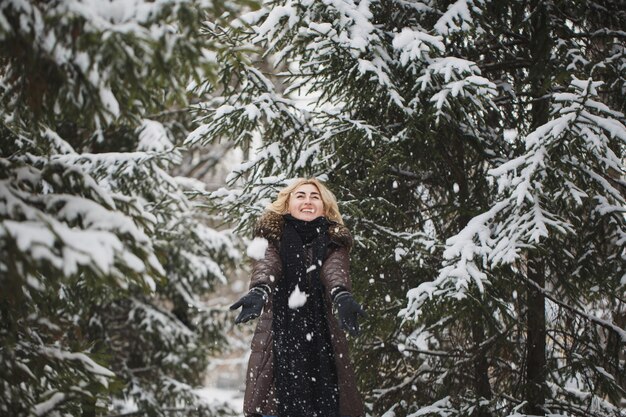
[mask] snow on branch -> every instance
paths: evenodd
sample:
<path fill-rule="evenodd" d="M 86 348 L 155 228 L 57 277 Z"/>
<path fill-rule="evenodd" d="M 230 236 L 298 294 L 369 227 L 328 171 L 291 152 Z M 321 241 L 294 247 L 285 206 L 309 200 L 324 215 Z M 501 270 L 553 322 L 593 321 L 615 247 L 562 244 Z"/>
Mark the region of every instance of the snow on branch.
<path fill-rule="evenodd" d="M 132 306 L 128 316 L 128 320 L 133 321 L 138 321 L 140 326 L 145 332 L 150 333 L 158 334 L 165 343 L 169 343 L 173 346 L 183 340 L 192 340 L 198 336 L 170 312 L 166 310 L 147 303 L 139 299 L 131 299 Z"/>
<path fill-rule="evenodd" d="M 424 407 L 421 407 L 419 411 L 410 414 L 406 417 L 418 417 L 431 415 L 435 415 L 445 417 L 457 415 L 458 411 L 453 406 L 450 396 L 446 396 L 432 404 Z"/>
<path fill-rule="evenodd" d="M 488 271 L 495 267 L 514 264 L 527 249 L 540 247 L 545 238 L 556 235 L 573 235 L 583 220 L 573 217 L 572 211 L 555 202 L 554 194 L 566 190 L 571 190 L 563 195 L 571 207 L 578 207 L 584 202 L 589 202 L 600 216 L 613 216 L 614 237 L 606 244 L 617 245 L 616 239 L 626 233 L 623 215 L 626 199 L 615 185 L 625 173 L 623 163 L 611 149 L 610 141 L 616 140 L 623 145 L 626 141 L 626 127 L 613 117 L 615 113 L 593 99 L 598 83 L 573 79 L 570 88 L 571 92 L 555 95 L 551 120 L 528 134 L 525 139 L 526 153 L 488 172 L 498 181 L 500 197 L 490 210 L 473 218 L 461 232 L 446 241 L 443 266 L 435 280 L 424 283 L 408 292 L 408 304 L 401 314 L 408 317 L 418 315 L 421 305 L 434 296 L 463 298 L 471 283 L 481 291 L 488 282 Z"/>
<path fill-rule="evenodd" d="M 139 139 L 138 148 L 139 151 L 163 152 L 172 150 L 174 146 L 165 127 L 159 122 L 152 120 L 144 119 L 141 125 L 137 130 Z"/>
<path fill-rule="evenodd" d="M 295 101 L 278 93 L 272 81 L 257 69 L 251 66 L 245 66 L 245 82 L 240 86 L 238 91 L 227 97 L 218 97 L 208 102 L 197 105 L 196 109 L 204 114 L 200 119 L 201 125 L 188 135 L 185 144 L 190 145 L 201 143 L 208 143 L 222 136 L 227 135 L 232 137 L 237 145 L 245 148 L 249 147 L 252 135 L 257 132 L 262 135 L 264 129 L 278 122 L 282 128 L 290 128 L 300 131 L 307 131 L 306 123 L 307 115 L 305 110 L 299 107 Z"/>
<path fill-rule="evenodd" d="M 388 97 L 389 103 L 409 113 L 411 109 L 407 108 L 399 88 L 395 84 L 393 69 L 395 58 L 390 54 L 385 41 L 386 34 L 376 27 L 373 21 L 374 16 L 373 7 L 379 7 L 378 2 L 345 0 L 331 0 L 322 2 L 310 1 L 298 2 L 289 0 L 277 5 L 273 2 L 265 2 L 266 8 L 263 13 L 255 13 L 249 20 L 257 23 L 253 28 L 255 36 L 252 42 L 263 46 L 267 55 L 271 54 L 276 64 L 286 62 L 286 58 L 290 56 L 290 73 L 296 84 L 288 87 L 287 92 L 298 88 L 303 84 L 296 80 L 301 77 L 318 82 L 325 82 L 323 74 L 330 56 L 337 53 L 345 57 L 342 61 L 349 73 L 369 83 L 374 83 L 379 91 Z M 424 35 L 422 39 L 426 42 L 435 42 Z M 306 74 L 297 73 L 305 68 L 310 73 Z M 298 64 L 298 71 L 293 68 Z"/>
<path fill-rule="evenodd" d="M 486 112 L 484 102 L 495 109 L 495 105 L 491 99 L 497 95 L 496 85 L 480 75 L 480 70 L 474 62 L 454 57 L 446 57 L 442 58 L 433 58 L 422 72 L 421 76 L 417 79 L 417 86 L 423 91 L 436 91 L 429 99 L 435 106 L 437 120 L 452 108 L 454 102 L 464 100 L 479 111 Z M 421 105 L 418 96 L 410 103 L 413 107 Z"/>
<path fill-rule="evenodd" d="M 162 169 L 178 157 L 177 150 L 167 149 L 166 143 L 161 142 L 163 152 L 87 153 L 78 154 L 50 128 L 41 131 L 41 140 L 50 142 L 58 153 L 39 157 L 35 148 L 25 150 L 7 159 L 0 159 L 0 207 L 4 216 L 0 233 L 3 247 L 11 247 L 11 241 L 20 254 L 9 261 L 19 263 L 15 268 L 24 272 L 30 267 L 40 268 L 46 265 L 55 269 L 63 276 L 69 277 L 89 269 L 98 276 L 113 277 L 120 286 L 127 287 L 136 275 L 152 290 L 155 286 L 154 277 L 163 276 L 165 272 L 157 257 L 154 242 L 161 244 L 162 240 L 154 240 L 159 222 L 172 234 L 181 232 L 179 224 L 194 223 L 188 216 L 191 205 L 178 181 Z M 166 134 L 161 124 L 146 120 L 137 131 L 138 135 L 149 134 L 154 139 Z M 219 277 L 223 274 L 213 264 L 201 270 Z M 211 252 L 216 248 L 203 245 L 202 254 Z M 154 197 L 159 199 L 158 210 L 152 206 Z M 199 264 L 199 260 L 189 255 L 189 262 Z"/>
<path fill-rule="evenodd" d="M 286 29 L 292 29 L 299 20 L 296 3 L 292 1 L 288 1 L 285 5 L 274 7 L 264 15 L 264 20 L 255 30 L 258 35 L 252 40 L 255 44 L 261 41 L 265 41 L 271 44 L 278 42 L 277 36 L 279 31 L 283 30 L 282 20 L 286 20 Z M 284 36 L 284 32 L 280 34 Z"/>
<path fill-rule="evenodd" d="M 401 32 L 395 35 L 391 45 L 400 52 L 400 63 L 406 66 L 410 61 L 419 60 L 429 61 L 431 49 L 441 54 L 446 51 L 442 36 L 433 36 L 426 33 L 408 28 L 403 28 Z"/>
<path fill-rule="evenodd" d="M 472 26 L 473 20 L 471 12 L 478 14 L 482 13 L 479 7 L 484 5 L 484 0 L 458 0 L 449 6 L 446 12 L 442 15 L 434 26 L 435 30 L 442 35 L 448 35 L 457 32 L 462 32 L 470 30 Z"/>
<path fill-rule="evenodd" d="M 141 275 L 150 288 L 155 288 L 151 273 L 163 274 L 163 269 L 153 253 L 151 242 L 144 231 L 128 215 L 114 209 L 116 205 L 106 190 L 101 189 L 93 178 L 74 165 L 66 166 L 59 161 L 46 165 L 41 169 L 23 164 L 23 160 L 12 161 L 2 158 L 0 164 L 0 208 L 3 218 L 0 224 L 0 239 L 2 247 L 9 248 L 13 241 L 21 255 L 5 262 L 17 262 L 19 270 L 25 271 L 35 265 L 46 263 L 67 276 L 78 273 L 81 268 L 92 269 L 95 273 L 116 276 L 120 285 L 127 286 L 128 280 L 125 271 L 133 271 Z M 75 184 L 84 187 L 82 195 L 69 195 L 67 187 Z"/>
<path fill-rule="evenodd" d="M 278 29 L 283 29 L 282 36 L 297 24 L 312 31 L 329 37 L 329 41 L 351 52 L 355 58 L 362 52 L 366 50 L 372 41 L 378 38 L 371 20 L 373 15 L 370 9 L 370 1 L 332 0 L 321 2 L 310 0 L 296 2 L 289 0 L 282 6 L 275 6 L 265 15 L 265 19 L 261 25 L 256 28 L 257 35 L 254 42 L 266 42 L 274 46 L 278 41 Z M 328 22 L 318 22 L 319 17 L 325 15 L 330 16 L 332 20 Z M 335 30 L 330 31 L 325 23 L 332 23 Z M 287 23 L 285 29 L 280 23 L 285 20 Z M 304 9 L 304 15 L 301 14 Z"/>
<path fill-rule="evenodd" d="M 176 68 L 198 74 L 210 65 L 211 58 L 198 53 L 204 48 L 197 43 L 196 36 L 188 37 L 185 32 L 198 31 L 199 25 L 179 25 L 176 20 L 185 14 L 187 19 L 212 6 L 210 2 L 201 4 L 193 0 L 134 1 L 118 0 L 105 1 L 93 0 L 62 0 L 51 2 L 33 2 L 18 0 L 0 2 L 0 40 L 27 48 L 22 55 L 30 57 L 30 63 L 24 63 L 20 54 L 4 55 L 7 59 L 0 83 L 7 86 L 0 94 L 10 110 L 24 98 L 36 106 L 47 106 L 47 117 L 59 116 L 66 108 L 73 108 L 96 125 L 106 125 L 132 113 L 139 114 L 145 109 L 146 97 L 154 94 L 148 74 L 154 75 L 165 68 Z M 53 88 L 30 87 L 18 86 L 15 80 L 30 81 L 20 73 L 25 65 L 31 65 L 36 74 L 30 75 L 41 82 L 61 83 Z M 171 91 L 183 89 L 184 77 L 162 77 L 170 84 Z M 143 93 L 132 95 L 128 83 L 138 79 L 134 88 Z M 23 95 L 32 94 L 31 89 L 38 94 L 37 101 Z M 193 59 L 194 64 L 183 68 L 180 63 Z M 100 42 L 78 41 L 96 37 Z M 145 101 L 139 105 L 139 95 Z"/>

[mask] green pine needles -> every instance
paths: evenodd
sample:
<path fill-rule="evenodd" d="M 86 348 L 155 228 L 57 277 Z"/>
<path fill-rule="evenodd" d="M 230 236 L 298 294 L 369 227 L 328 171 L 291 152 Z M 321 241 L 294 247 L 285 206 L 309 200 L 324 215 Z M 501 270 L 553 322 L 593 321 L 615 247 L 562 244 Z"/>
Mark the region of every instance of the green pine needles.
<path fill-rule="evenodd" d="M 74 0 L 47 2 L 7 1 L 0 6 L 0 388 L 0 414 L 13 416 L 44 415 L 116 415 L 134 412 L 149 416 L 214 415 L 222 411 L 201 402 L 194 390 L 201 385 L 209 356 L 222 345 L 221 324 L 200 299 L 225 277 L 223 270 L 239 257 L 229 232 L 214 229 L 215 220 L 204 208 L 202 184 L 169 174 L 181 160 L 180 144 L 194 124 L 186 108 L 194 96 L 191 87 L 213 77 L 217 67 L 215 52 L 220 46 L 206 42 L 202 35 L 211 16 L 220 16 L 234 5 L 199 1 L 94 2 Z"/>
<path fill-rule="evenodd" d="M 370 313 L 363 336 L 352 344 L 362 390 L 374 416 L 516 416 L 521 415 L 622 416 L 626 391 L 624 357 L 626 313 L 624 301 L 624 157 L 626 134 L 624 111 L 625 15 L 619 1 L 420 1 L 285 0 L 263 2 L 262 9 L 245 15 L 237 28 L 212 33 L 220 42 L 258 51 L 248 60 L 231 60 L 219 73 L 215 99 L 198 106 L 205 123 L 189 137 L 190 142 L 230 141 L 248 151 L 248 158 L 231 173 L 229 187 L 213 194 L 215 205 L 238 217 L 244 229 L 271 199 L 277 188 L 295 176 L 319 176 L 337 193 L 347 223 L 356 237 L 351 266 L 355 291 Z"/>

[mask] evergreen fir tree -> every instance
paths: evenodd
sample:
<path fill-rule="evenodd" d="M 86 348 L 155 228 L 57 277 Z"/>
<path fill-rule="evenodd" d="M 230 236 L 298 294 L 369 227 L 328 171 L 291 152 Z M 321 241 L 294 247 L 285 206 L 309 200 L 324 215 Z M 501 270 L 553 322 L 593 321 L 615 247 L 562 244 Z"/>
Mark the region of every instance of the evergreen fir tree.
<path fill-rule="evenodd" d="M 222 210 L 238 215 L 244 229 L 273 197 L 276 188 L 295 176 L 315 175 L 327 180 L 338 196 L 356 240 L 352 268 L 356 294 L 362 298 L 370 313 L 365 335 L 353 346 L 363 389 L 376 415 L 405 416 L 495 416 L 558 413 L 600 416 L 619 415 L 624 390 L 622 350 L 624 346 L 623 277 L 624 140 L 623 112 L 624 14 L 618 2 L 458 1 L 284 1 L 266 1 L 260 10 L 246 16 L 238 29 L 213 33 L 221 42 L 259 50 L 259 57 L 276 65 L 275 78 L 261 72 L 259 63 L 235 60 L 220 73 L 222 96 L 202 106 L 205 124 L 188 137 L 191 143 L 227 138 L 247 149 L 260 140 L 251 157 L 231 174 L 230 187 L 213 194 Z"/>
<path fill-rule="evenodd" d="M 73 0 L 41 2 L 10 1 L 0 4 L 0 310 L 0 414 L 17 416 L 36 415 L 113 415 L 133 407 L 148 415 L 206 415 L 217 412 L 202 404 L 194 390 L 200 383 L 210 353 L 220 346 L 221 331 L 213 313 L 205 308 L 200 298 L 224 277 L 223 269 L 238 257 L 230 233 L 215 230 L 200 198 L 205 191 L 201 183 L 167 174 L 182 157 L 178 147 L 192 125 L 185 109 L 192 95 L 189 86 L 213 77 L 217 64 L 214 52 L 220 45 L 208 44 L 201 37 L 207 17 L 218 16 L 234 5 L 201 1 L 122 1 L 100 2 Z"/>

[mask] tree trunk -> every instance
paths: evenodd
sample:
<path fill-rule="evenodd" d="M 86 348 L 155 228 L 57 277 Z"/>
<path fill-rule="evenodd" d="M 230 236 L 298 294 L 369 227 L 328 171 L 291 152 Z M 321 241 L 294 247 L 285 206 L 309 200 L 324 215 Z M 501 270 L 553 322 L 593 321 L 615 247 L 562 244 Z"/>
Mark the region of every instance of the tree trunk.
<path fill-rule="evenodd" d="M 481 345 L 485 342 L 485 335 L 484 320 L 481 310 L 476 306 L 471 313 L 471 328 L 472 342 L 474 346 L 473 353 L 473 383 L 474 393 L 478 399 L 492 400 L 492 391 L 489 378 L 489 365 L 486 354 L 487 347 Z M 463 139 L 458 137 L 454 137 L 454 157 L 456 161 L 452 168 L 454 177 L 459 189 L 459 194 L 458 192 L 461 214 L 458 218 L 458 229 L 459 231 L 466 227 L 472 217 L 469 213 L 473 210 L 470 204 L 470 191 L 468 181 L 468 174 L 466 166 L 466 154 Z M 489 408 L 476 404 L 476 409 L 473 416 L 480 417 L 492 417 Z"/>
<path fill-rule="evenodd" d="M 532 415 L 545 415 L 546 358 L 545 359 L 546 338 L 545 296 L 530 282 L 527 287 L 527 345 L 526 368 L 526 386 L 525 399 L 527 403 L 526 413 Z M 540 261 L 531 258 L 528 268 L 528 278 L 538 286 L 544 289 L 545 283 L 544 271 L 541 265 Z"/>
<path fill-rule="evenodd" d="M 536 285 L 528 284 L 527 293 L 527 342 L 525 399 L 527 403 L 526 414 L 544 416 L 545 412 L 546 388 L 546 330 L 545 297 L 537 288 L 545 288 L 545 268 L 540 253 L 530 253 L 528 267 L 528 279 Z M 531 127 L 535 129 L 549 121 L 550 102 L 548 98 L 550 81 L 550 52 L 552 45 L 550 34 L 549 17 L 546 2 L 539 0 L 530 1 L 531 24 L 529 40 L 530 56 L 532 64 L 529 70 L 529 86 L 534 100 L 530 111 L 531 121 Z"/>
<path fill-rule="evenodd" d="M 472 337 L 475 345 L 474 368 L 474 390 L 477 396 L 477 397 L 492 400 L 492 392 L 488 372 L 489 368 L 487 359 L 485 349 L 480 347 L 485 338 L 484 334 L 483 319 L 477 316 L 477 320 L 474 320 L 472 324 Z M 489 409 L 478 406 L 477 411 L 473 414 L 477 417 L 492 417 Z"/>

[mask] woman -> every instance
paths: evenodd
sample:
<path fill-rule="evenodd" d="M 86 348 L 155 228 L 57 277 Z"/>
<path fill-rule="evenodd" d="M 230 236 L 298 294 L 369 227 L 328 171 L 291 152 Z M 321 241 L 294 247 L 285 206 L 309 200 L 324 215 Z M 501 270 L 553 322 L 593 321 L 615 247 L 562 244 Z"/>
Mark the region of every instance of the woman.
<path fill-rule="evenodd" d="M 244 411 L 246 416 L 307 417 L 358 417 L 363 415 L 363 405 L 357 390 L 354 372 L 349 360 L 347 341 L 341 329 L 345 329 L 352 335 L 357 336 L 359 331 L 357 317 L 366 315 L 352 296 L 349 274 L 349 253 L 352 243 L 351 235 L 343 223 L 334 195 L 317 179 L 299 179 L 279 192 L 278 197 L 268 208 L 258 221 L 254 232 L 255 236 L 264 238 L 269 242 L 264 258 L 254 262 L 249 292 L 233 305 L 231 309 L 243 308 L 234 322 L 241 323 L 261 316 L 253 338 L 246 380 Z M 333 304 L 339 316 L 339 324 L 333 314 Z"/>

